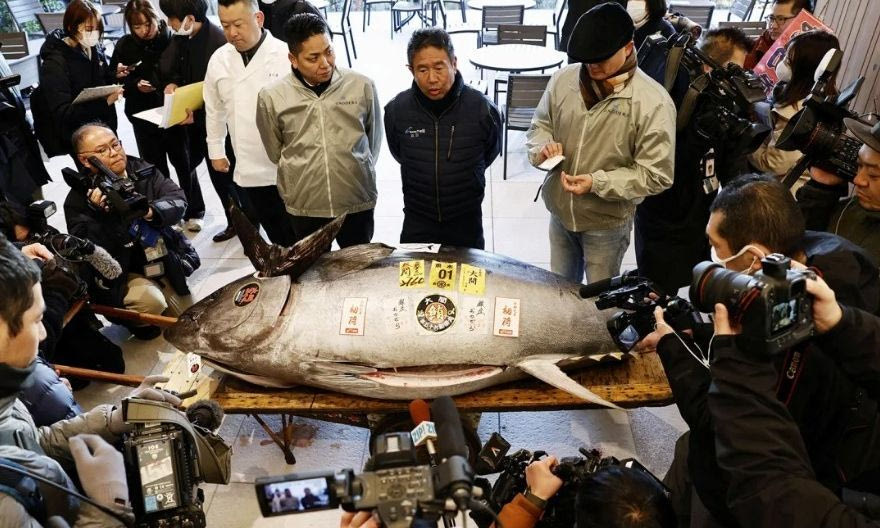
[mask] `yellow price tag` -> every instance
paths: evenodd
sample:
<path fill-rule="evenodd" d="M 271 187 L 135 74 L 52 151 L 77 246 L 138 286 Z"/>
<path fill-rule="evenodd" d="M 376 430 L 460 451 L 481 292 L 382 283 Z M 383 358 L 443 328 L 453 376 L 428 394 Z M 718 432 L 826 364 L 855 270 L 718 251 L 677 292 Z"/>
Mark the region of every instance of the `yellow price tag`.
<path fill-rule="evenodd" d="M 425 286 L 425 260 L 412 260 L 399 263 L 399 287 L 403 289 L 409 289 L 423 287 Z"/>
<path fill-rule="evenodd" d="M 486 279 L 486 272 L 483 268 L 462 264 L 460 273 L 459 290 L 463 293 L 474 295 L 483 295 L 485 291 Z"/>
<path fill-rule="evenodd" d="M 455 277 L 457 264 L 444 262 L 432 261 L 430 275 L 430 286 L 435 289 L 446 290 L 451 291 L 455 289 Z"/>

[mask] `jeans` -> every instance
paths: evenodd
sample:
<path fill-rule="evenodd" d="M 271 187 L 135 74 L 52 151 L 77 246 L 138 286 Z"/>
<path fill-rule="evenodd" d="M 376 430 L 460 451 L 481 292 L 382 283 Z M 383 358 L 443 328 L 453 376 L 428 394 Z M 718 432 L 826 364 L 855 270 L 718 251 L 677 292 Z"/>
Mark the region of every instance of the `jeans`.
<path fill-rule="evenodd" d="M 551 271 L 576 282 L 583 282 L 585 270 L 588 283 L 615 276 L 619 274 L 623 257 L 629 245 L 632 219 L 627 220 L 625 224 L 617 228 L 576 232 L 568 231 L 555 216 L 551 216 L 549 231 L 551 251 Z"/>

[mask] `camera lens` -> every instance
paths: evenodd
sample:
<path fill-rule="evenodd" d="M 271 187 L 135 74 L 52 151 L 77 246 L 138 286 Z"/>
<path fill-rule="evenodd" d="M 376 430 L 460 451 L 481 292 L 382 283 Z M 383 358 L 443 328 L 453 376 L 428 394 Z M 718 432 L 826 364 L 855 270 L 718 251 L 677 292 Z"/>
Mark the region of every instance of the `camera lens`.
<path fill-rule="evenodd" d="M 718 303 L 724 304 L 730 309 L 736 304 L 742 292 L 746 291 L 752 287 L 754 278 L 748 275 L 728 270 L 721 265 L 713 262 L 706 261 L 698 264 L 693 268 L 693 279 L 689 293 L 691 302 L 696 309 L 705 313 L 710 313 L 714 311 L 714 305 Z"/>

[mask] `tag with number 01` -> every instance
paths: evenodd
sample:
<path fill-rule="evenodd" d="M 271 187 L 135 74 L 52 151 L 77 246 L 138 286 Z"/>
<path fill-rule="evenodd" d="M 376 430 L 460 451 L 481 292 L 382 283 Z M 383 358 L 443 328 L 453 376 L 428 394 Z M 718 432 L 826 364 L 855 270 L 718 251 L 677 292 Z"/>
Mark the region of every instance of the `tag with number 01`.
<path fill-rule="evenodd" d="M 432 261 L 430 275 L 430 285 L 432 288 L 451 291 L 455 289 L 455 279 L 457 263 L 452 263 Z"/>
<path fill-rule="evenodd" d="M 459 290 L 463 293 L 474 295 L 483 295 L 485 291 L 486 279 L 486 272 L 483 268 L 462 264 L 460 272 Z"/>

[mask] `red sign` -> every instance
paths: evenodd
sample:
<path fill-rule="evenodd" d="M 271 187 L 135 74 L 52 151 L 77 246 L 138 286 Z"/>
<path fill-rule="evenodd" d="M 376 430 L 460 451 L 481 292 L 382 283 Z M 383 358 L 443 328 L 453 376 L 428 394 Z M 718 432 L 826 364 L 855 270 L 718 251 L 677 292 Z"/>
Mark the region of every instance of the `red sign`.
<path fill-rule="evenodd" d="M 803 32 L 819 29 L 833 34 L 832 30 L 804 8 L 791 22 L 786 29 L 767 51 L 752 71 L 759 77 L 764 85 L 766 92 L 769 96 L 778 79 L 775 69 L 779 62 L 784 58 L 787 44 L 794 37 Z"/>

